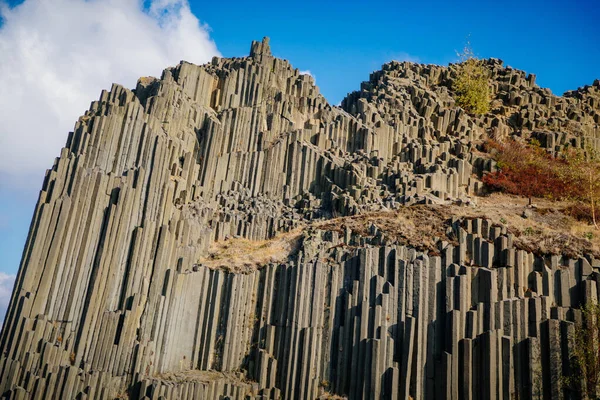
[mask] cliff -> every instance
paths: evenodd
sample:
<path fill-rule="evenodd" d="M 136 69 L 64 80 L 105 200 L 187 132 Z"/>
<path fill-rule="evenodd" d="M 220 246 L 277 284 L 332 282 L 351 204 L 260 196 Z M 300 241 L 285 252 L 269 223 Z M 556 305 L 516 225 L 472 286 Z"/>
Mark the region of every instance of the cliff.
<path fill-rule="evenodd" d="M 580 304 L 600 296 L 600 261 L 597 244 L 565 233 L 559 219 L 535 209 L 525 223 L 520 216 L 526 205 L 519 198 L 501 197 L 502 208 L 488 198 L 479 177 L 496 166 L 479 146 L 488 136 L 533 135 L 551 152 L 566 144 L 600 147 L 600 83 L 558 97 L 535 85 L 535 76 L 503 66 L 501 60 L 487 60 L 494 100 L 492 113 L 474 118 L 455 105 L 450 86 L 457 68 L 390 62 L 335 107 L 329 105 L 310 77 L 271 55 L 267 40 L 252 43 L 249 58 L 217 59 L 202 67 L 184 62 L 163 72 L 161 79 L 141 78 L 133 91 L 115 84 L 81 117 L 46 177 L 36 206 L 13 295 L 0 338 L 0 393 L 10 398 L 299 399 L 323 397 L 443 399 L 565 398 L 564 375 L 569 376 L 570 334 L 581 317 Z M 543 237 L 532 243 L 520 231 L 534 225 Z"/>

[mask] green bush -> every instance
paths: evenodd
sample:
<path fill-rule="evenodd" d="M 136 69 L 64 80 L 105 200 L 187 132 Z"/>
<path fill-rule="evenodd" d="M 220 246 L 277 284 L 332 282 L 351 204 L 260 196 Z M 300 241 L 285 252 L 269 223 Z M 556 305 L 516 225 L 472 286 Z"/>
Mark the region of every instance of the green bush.
<path fill-rule="evenodd" d="M 453 89 L 455 93 L 455 98 L 458 105 L 469 113 L 479 115 L 489 112 L 491 99 L 488 79 L 489 75 L 483 60 L 478 59 L 474 54 L 469 44 L 467 44 L 464 49 L 459 55 L 461 59 L 461 63 L 457 65 L 457 75 L 453 83 Z"/>

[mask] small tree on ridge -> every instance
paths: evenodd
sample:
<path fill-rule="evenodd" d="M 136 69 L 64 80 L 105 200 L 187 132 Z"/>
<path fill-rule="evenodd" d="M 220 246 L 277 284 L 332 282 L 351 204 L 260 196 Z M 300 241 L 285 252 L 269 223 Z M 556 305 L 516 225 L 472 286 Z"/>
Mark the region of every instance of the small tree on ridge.
<path fill-rule="evenodd" d="M 458 54 L 461 61 L 458 65 L 457 76 L 453 83 L 453 89 L 456 93 L 456 101 L 458 105 L 469 113 L 474 114 L 484 114 L 490 111 L 490 92 L 488 79 L 489 75 L 483 60 L 478 59 L 474 53 L 468 40 L 462 52 Z"/>

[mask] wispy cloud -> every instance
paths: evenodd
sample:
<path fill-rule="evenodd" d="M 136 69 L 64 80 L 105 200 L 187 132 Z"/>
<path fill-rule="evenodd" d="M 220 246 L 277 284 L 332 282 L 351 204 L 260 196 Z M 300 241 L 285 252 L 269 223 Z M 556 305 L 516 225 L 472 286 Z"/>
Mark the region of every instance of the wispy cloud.
<path fill-rule="evenodd" d="M 0 0 L 0 89 L 0 185 L 11 187 L 39 185 L 45 169 L 51 166 L 54 157 L 58 155 L 76 119 L 88 108 L 91 101 L 97 99 L 102 89 L 109 89 L 113 81 L 133 88 L 139 76 L 160 75 L 163 68 L 177 64 L 181 59 L 202 64 L 219 53 L 209 34 L 209 28 L 201 23 L 191 12 L 187 0 L 152 0 L 145 9 L 141 0 L 27 0 L 15 7 L 9 7 Z"/>
<path fill-rule="evenodd" d="M 421 59 L 418 57 L 409 54 L 404 52 L 399 52 L 397 53 L 393 53 L 390 58 L 391 60 L 400 61 L 398 62 L 406 61 L 416 63 L 422 63 Z"/>
<path fill-rule="evenodd" d="M 301 69 L 300 74 L 304 75 L 308 75 L 312 77 L 316 84 L 316 76 L 313 74 L 312 74 L 310 70 L 302 70 Z"/>
<path fill-rule="evenodd" d="M 7 274 L 3 272 L 0 272 L 0 327 L 2 326 L 8 305 L 11 296 L 15 278 L 15 275 Z"/>

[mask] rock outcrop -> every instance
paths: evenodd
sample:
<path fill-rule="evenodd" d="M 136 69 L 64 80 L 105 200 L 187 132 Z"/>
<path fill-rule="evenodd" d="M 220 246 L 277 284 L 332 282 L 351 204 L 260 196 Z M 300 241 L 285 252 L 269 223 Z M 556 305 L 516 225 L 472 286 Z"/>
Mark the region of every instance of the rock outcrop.
<path fill-rule="evenodd" d="M 114 84 L 77 122 L 54 166 L 46 173 L 0 340 L 0 393 L 9 398 L 111 398 L 154 399 L 233 398 L 308 399 L 338 395 L 350 398 L 479 399 L 563 398 L 568 394 L 561 376 L 569 375 L 570 333 L 581 318 L 580 303 L 600 296 L 600 260 L 588 253 L 574 257 L 539 254 L 517 246 L 514 235 L 499 221 L 448 215 L 440 219 L 434 235 L 417 243 L 374 223 L 354 231 L 344 218 L 430 204 L 473 204 L 484 190 L 478 177 L 495 166 L 477 147 L 486 136 L 531 133 L 553 152 L 565 144 L 600 147 L 600 82 L 559 98 L 535 85 L 535 76 L 503 66 L 500 60 L 489 60 L 494 98 L 494 113 L 473 118 L 455 105 L 450 87 L 456 68 L 391 62 L 336 107 L 329 106 L 309 75 L 302 75 L 286 61 L 272 57 L 267 39 L 252 44 L 249 58 L 216 59 L 202 67 L 183 62 L 164 71 L 161 79 L 142 78 L 133 91 Z M 263 244 L 252 251 L 259 252 L 280 234 L 298 241 L 259 265 L 248 265 L 240 272 L 220 265 L 213 245 L 243 240 Z"/>

